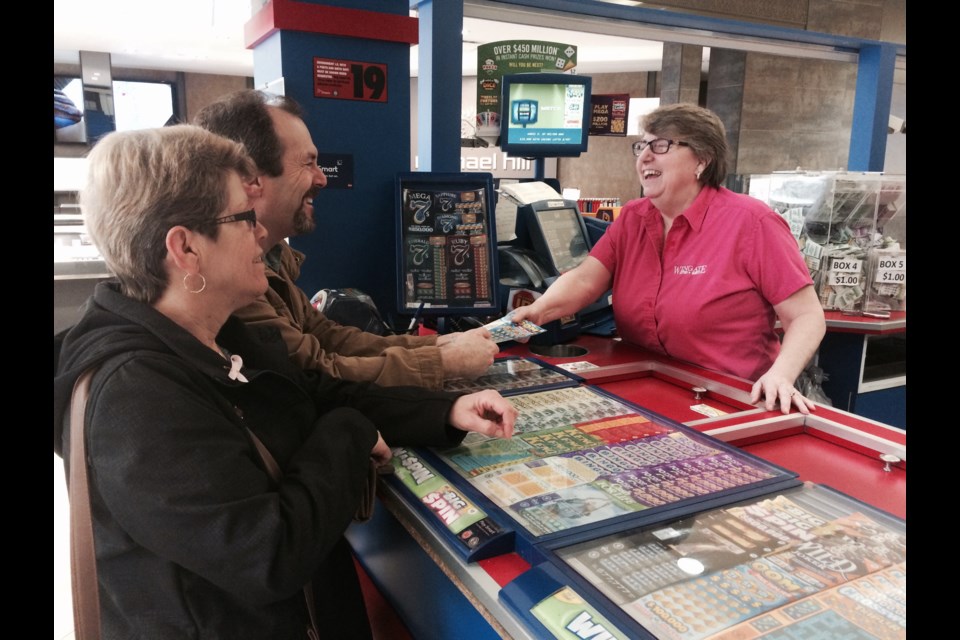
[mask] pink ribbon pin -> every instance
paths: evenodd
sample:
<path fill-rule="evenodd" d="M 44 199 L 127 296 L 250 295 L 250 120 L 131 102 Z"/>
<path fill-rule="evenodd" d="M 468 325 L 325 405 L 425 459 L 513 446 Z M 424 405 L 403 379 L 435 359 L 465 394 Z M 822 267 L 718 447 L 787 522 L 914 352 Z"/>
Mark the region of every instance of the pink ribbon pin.
<path fill-rule="evenodd" d="M 238 380 L 245 383 L 249 381 L 247 379 L 240 371 L 243 365 L 242 358 L 238 355 L 230 355 L 231 368 L 228 374 L 228 378 L 232 380 Z"/>

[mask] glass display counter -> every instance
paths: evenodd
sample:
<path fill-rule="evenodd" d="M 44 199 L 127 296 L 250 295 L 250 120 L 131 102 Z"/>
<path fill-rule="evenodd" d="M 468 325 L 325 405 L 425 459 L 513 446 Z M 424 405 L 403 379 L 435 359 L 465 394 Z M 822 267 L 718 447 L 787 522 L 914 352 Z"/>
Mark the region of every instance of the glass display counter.
<path fill-rule="evenodd" d="M 828 321 L 828 331 L 819 348 L 816 364 L 827 374 L 822 388 L 835 406 L 903 428 L 906 424 L 905 314 L 906 310 L 906 175 L 858 172 L 796 172 L 749 175 L 748 193 L 768 204 L 787 220 L 803 254 Z M 902 326 L 887 331 L 862 323 L 843 322 L 852 318 L 902 321 Z"/>
<path fill-rule="evenodd" d="M 570 544 L 550 545 L 549 560 L 505 587 L 500 596 L 543 637 L 566 637 L 557 632 L 601 624 L 611 637 L 684 640 L 804 637 L 852 637 L 881 640 L 898 640 L 906 634 L 906 524 L 828 488 L 808 483 L 803 487 L 686 517 L 626 530 Z"/>
<path fill-rule="evenodd" d="M 787 220 L 809 268 L 824 309 L 881 315 L 906 309 L 906 176 L 877 173 L 849 172 L 779 172 L 749 176 L 748 194 L 765 202 Z"/>
<path fill-rule="evenodd" d="M 107 267 L 101 255 L 88 236 L 82 217 L 78 211 L 74 213 L 55 213 L 53 229 L 54 235 L 54 280 L 60 280 L 107 277 Z"/>
<path fill-rule="evenodd" d="M 381 507 L 371 523 L 352 526 L 347 535 L 363 566 L 416 637 L 527 638 L 577 637 L 705 639 L 709 637 L 762 638 L 773 630 L 810 633 L 827 628 L 844 629 L 865 640 L 905 637 L 905 521 L 906 451 L 904 431 L 822 405 L 809 416 L 766 411 L 749 404 L 749 382 L 661 357 L 614 340 L 582 336 L 575 341 L 586 353 L 576 358 L 542 358 L 543 369 L 536 377 L 572 368 L 580 382 L 547 390 L 508 389 L 509 399 L 522 407 L 517 442 L 500 449 L 472 444 L 422 457 L 429 465 L 399 464 L 392 479 L 380 484 Z M 753 485 L 758 491 L 729 490 L 595 518 L 583 511 L 590 499 L 532 503 L 546 483 L 565 483 L 578 491 L 584 478 L 567 472 L 577 465 L 548 463 L 552 458 L 578 462 L 600 480 L 613 460 L 622 465 L 623 457 L 568 455 L 553 449 L 570 445 L 563 416 L 583 427 L 580 437 L 631 428 L 627 442 L 638 442 L 637 425 L 647 426 L 642 438 L 650 443 L 676 437 L 714 449 L 707 457 L 732 455 L 735 460 L 774 475 L 774 484 Z M 453 526 L 458 517 L 477 518 L 476 507 L 514 536 L 511 552 L 501 536 L 496 555 L 464 556 L 480 525 Z M 527 378 L 533 370 L 526 345 L 515 345 L 488 382 L 510 386 L 510 368 Z M 572 395 L 565 407 L 585 411 L 615 402 L 613 415 L 580 417 L 532 399 Z M 654 463 L 662 490 L 690 489 L 691 482 Z M 590 452 L 615 454 L 616 445 L 591 443 Z M 704 404 L 719 409 L 714 417 L 690 408 Z M 423 485 L 418 494 L 410 490 L 413 477 Z M 649 412 L 653 402 L 671 418 Z M 564 518 L 577 520 L 573 526 L 555 526 Z M 416 575 L 419 589 L 409 589 L 410 575 Z M 687 415 L 681 427 L 670 417 Z"/>

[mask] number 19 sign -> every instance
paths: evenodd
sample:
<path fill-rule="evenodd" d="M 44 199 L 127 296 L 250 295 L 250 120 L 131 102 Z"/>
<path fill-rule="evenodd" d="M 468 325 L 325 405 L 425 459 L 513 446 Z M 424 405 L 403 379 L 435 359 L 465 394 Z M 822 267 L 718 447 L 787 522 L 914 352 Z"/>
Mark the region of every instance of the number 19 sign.
<path fill-rule="evenodd" d="M 380 102 L 387 102 L 387 68 L 385 64 L 321 58 L 314 57 L 314 97 Z"/>

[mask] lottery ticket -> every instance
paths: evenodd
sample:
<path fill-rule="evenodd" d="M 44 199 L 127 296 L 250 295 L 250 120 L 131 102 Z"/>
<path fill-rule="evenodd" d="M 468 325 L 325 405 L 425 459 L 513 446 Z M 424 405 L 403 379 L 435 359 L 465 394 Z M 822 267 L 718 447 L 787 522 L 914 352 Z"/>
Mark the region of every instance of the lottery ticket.
<path fill-rule="evenodd" d="M 586 484 L 559 490 L 517 502 L 510 507 L 515 517 L 519 517 L 530 531 L 538 535 L 551 533 L 615 517 L 633 511 L 630 505 L 623 504 L 609 494 L 596 487 Z"/>
<path fill-rule="evenodd" d="M 536 363 L 524 360 L 508 360 L 497 362 L 490 366 L 486 372 L 474 380 L 459 379 L 447 380 L 444 384 L 444 389 L 448 391 L 474 391 L 482 389 L 494 389 L 502 392 L 510 390 L 538 386 L 554 385 L 560 383 L 570 383 L 572 379 L 557 371 L 546 368 Z"/>
<path fill-rule="evenodd" d="M 906 636 L 906 610 L 905 605 L 906 567 L 904 563 L 790 603 L 710 636 L 710 640 L 750 640 L 766 638 L 858 638 L 880 640 L 904 640 Z"/>
<path fill-rule="evenodd" d="M 509 314 L 484 326 L 491 334 L 494 342 L 498 343 L 527 338 L 545 331 L 543 328 L 527 320 L 523 320 L 517 323 L 511 320 L 511 314 Z"/>

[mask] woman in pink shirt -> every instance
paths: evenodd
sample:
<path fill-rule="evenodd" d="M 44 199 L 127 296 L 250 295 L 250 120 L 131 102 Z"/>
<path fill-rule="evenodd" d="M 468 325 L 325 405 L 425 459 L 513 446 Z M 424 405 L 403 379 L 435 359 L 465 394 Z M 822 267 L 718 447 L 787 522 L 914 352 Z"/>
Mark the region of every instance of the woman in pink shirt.
<path fill-rule="evenodd" d="M 644 197 L 630 201 L 580 266 L 562 275 L 538 300 L 515 311 L 514 320 L 528 319 L 540 324 L 577 312 L 612 287 L 616 325 L 623 340 L 672 357 L 753 381 L 751 400 L 771 410 L 778 404 L 785 414 L 794 405 L 804 414 L 815 408 L 793 385 L 817 349 L 825 331 L 824 314 L 805 263 L 786 222 L 762 202 L 720 186 L 726 176 L 728 148 L 723 124 L 712 111 L 690 104 L 661 105 L 643 119 L 643 138 L 632 145 Z M 784 330 L 782 341 L 774 329 L 778 317 Z"/>

